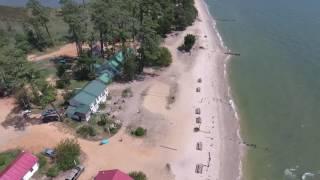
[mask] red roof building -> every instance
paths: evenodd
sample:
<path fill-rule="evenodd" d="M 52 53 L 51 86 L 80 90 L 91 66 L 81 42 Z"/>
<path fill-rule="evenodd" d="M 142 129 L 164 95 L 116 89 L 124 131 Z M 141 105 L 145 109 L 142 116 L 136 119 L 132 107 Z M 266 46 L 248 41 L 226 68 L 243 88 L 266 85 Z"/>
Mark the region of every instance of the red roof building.
<path fill-rule="evenodd" d="M 11 164 L 0 173 L 0 180 L 27 180 L 31 178 L 33 174 L 37 171 L 39 167 L 38 162 L 38 158 L 32 154 L 28 152 L 22 152 Z"/>
<path fill-rule="evenodd" d="M 133 180 L 133 178 L 132 178 L 126 174 L 120 171 L 121 170 L 113 169 L 115 170 L 99 171 L 98 175 L 93 179 L 95 180 Z"/>

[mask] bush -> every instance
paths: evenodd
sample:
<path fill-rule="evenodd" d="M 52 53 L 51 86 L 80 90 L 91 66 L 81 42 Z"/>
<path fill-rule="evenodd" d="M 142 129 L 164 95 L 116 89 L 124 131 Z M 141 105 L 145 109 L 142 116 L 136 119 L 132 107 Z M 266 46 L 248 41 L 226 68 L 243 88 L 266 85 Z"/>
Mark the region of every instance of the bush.
<path fill-rule="evenodd" d="M 100 105 L 99 103 L 99 109 L 102 110 L 106 108 L 106 104 L 105 103 L 101 103 Z"/>
<path fill-rule="evenodd" d="M 57 80 L 56 83 L 56 88 L 60 89 L 64 89 L 66 86 L 66 84 L 64 80 Z"/>
<path fill-rule="evenodd" d="M 172 62 L 172 56 L 170 52 L 167 48 L 163 47 L 161 47 L 160 50 L 160 55 L 157 61 L 157 65 L 160 66 L 169 66 Z"/>
<path fill-rule="evenodd" d="M 130 87 L 125 89 L 122 91 L 122 97 L 124 98 L 128 97 L 132 97 L 133 95 L 131 88 Z"/>
<path fill-rule="evenodd" d="M 53 167 L 49 168 L 46 174 L 48 177 L 54 177 L 58 176 L 59 172 L 59 170 L 57 166 L 51 166 Z"/>
<path fill-rule="evenodd" d="M 141 127 L 138 127 L 134 132 L 133 130 L 133 134 L 136 136 L 141 137 L 145 135 L 147 130 Z"/>
<path fill-rule="evenodd" d="M 107 123 L 107 119 L 106 115 L 101 115 L 100 118 L 100 120 L 96 123 L 100 126 L 105 126 Z"/>
<path fill-rule="evenodd" d="M 41 154 L 38 154 L 37 156 L 39 160 L 38 163 L 39 161 L 39 168 L 40 170 L 44 168 L 47 164 L 47 160 L 45 156 Z"/>
<path fill-rule="evenodd" d="M 147 180 L 147 177 L 143 172 L 139 171 L 140 172 L 135 171 L 134 172 L 130 172 L 129 175 L 131 177 L 135 180 Z"/>
<path fill-rule="evenodd" d="M 89 136 L 94 137 L 92 136 L 96 136 L 96 131 L 92 126 L 88 125 L 84 125 L 80 127 L 77 131 L 78 134 L 84 138 L 87 138 Z"/>
<path fill-rule="evenodd" d="M 112 128 L 109 128 L 111 134 L 116 134 L 117 133 L 119 129 L 114 127 L 110 127 Z"/>
<path fill-rule="evenodd" d="M 191 34 L 187 34 L 184 39 L 184 44 L 182 45 L 178 48 L 181 52 L 182 51 L 190 52 L 190 51 L 195 43 L 196 39 L 196 37 L 195 36 Z"/>
<path fill-rule="evenodd" d="M 81 150 L 80 146 L 76 140 L 74 139 L 66 139 L 64 140 L 63 140 L 57 145 L 56 150 L 56 161 L 59 168 L 60 169 L 64 171 L 72 168 L 75 166 L 75 162 L 79 162 L 80 150 Z"/>

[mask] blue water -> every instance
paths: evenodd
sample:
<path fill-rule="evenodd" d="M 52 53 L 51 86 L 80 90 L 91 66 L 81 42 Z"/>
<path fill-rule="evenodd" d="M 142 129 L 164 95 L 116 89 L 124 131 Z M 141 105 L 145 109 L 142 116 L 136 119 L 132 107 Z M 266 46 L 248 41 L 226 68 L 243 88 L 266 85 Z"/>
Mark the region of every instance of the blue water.
<path fill-rule="evenodd" d="M 217 26 L 228 49 L 241 53 L 241 57 L 234 57 L 229 65 L 229 71 L 232 90 L 241 118 L 241 133 L 243 140 L 249 143 L 257 144 L 257 148 L 248 148 L 248 154 L 243 161 L 244 169 L 244 180 L 293 180 L 297 179 L 319 180 L 320 160 L 320 73 L 320 0 L 207 0 L 210 9 L 215 18 L 230 21 L 218 21 Z"/>

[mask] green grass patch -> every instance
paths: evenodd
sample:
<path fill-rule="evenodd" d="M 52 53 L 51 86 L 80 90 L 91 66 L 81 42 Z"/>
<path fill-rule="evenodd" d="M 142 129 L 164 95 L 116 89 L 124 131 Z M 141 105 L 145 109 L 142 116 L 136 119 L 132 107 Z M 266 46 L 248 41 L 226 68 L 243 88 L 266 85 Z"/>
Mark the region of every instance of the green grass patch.
<path fill-rule="evenodd" d="M 11 150 L 4 152 L 0 153 L 0 171 L 4 170 L 21 152 L 21 150 L 14 149 L 16 150 Z"/>

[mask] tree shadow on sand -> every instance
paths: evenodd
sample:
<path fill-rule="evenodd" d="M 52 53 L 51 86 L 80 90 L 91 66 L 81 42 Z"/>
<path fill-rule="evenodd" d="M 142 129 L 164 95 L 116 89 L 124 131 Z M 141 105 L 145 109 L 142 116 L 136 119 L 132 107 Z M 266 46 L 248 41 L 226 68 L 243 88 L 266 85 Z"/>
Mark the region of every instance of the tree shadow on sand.
<path fill-rule="evenodd" d="M 17 130 L 24 131 L 27 126 L 32 125 L 40 124 L 41 122 L 41 118 L 32 117 L 28 116 L 23 116 L 21 112 L 22 112 L 21 108 L 19 107 L 15 107 L 1 124 L 4 128 L 13 127 Z"/>

